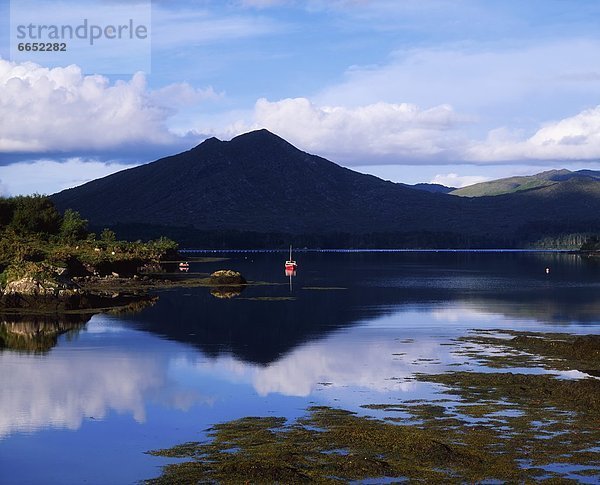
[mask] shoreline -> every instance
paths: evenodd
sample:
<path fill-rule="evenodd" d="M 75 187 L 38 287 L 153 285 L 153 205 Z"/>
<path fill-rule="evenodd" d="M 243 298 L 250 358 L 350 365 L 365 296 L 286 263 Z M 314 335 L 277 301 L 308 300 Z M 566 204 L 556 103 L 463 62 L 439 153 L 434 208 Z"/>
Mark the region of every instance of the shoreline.
<path fill-rule="evenodd" d="M 4 315 L 33 315 L 37 316 L 52 315 L 95 314 L 120 309 L 126 309 L 130 306 L 150 301 L 159 297 L 150 292 L 174 288 L 187 288 L 204 287 L 225 292 L 238 290 L 241 292 L 246 286 L 267 285 L 277 285 L 278 283 L 255 281 L 247 281 L 237 273 L 243 280 L 220 280 L 208 273 L 199 273 L 194 275 L 176 274 L 137 274 L 131 277 L 99 276 L 78 277 L 72 278 L 71 283 L 76 286 L 79 296 L 85 300 L 100 303 L 96 305 L 85 305 L 78 308 L 70 306 L 69 297 L 13 294 L 16 299 L 30 299 L 28 306 L 0 306 L 0 317 Z"/>

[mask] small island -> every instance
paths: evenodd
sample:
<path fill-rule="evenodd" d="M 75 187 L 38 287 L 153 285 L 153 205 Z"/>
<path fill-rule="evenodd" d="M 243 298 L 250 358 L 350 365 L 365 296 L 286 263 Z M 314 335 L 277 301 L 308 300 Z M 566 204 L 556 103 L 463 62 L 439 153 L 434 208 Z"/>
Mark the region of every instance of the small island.
<path fill-rule="evenodd" d="M 88 222 L 75 211 L 68 209 L 61 214 L 47 196 L 35 195 L 0 199 L 0 312 L 5 314 L 94 312 L 139 304 L 152 299 L 147 290 L 172 286 L 212 286 L 223 292 L 231 285 L 238 294 L 246 283 L 242 275 L 230 270 L 223 270 L 210 276 L 178 278 L 163 273 L 162 263 L 179 259 L 177 243 L 165 237 L 145 242 L 119 240 L 111 229 L 103 229 L 99 235 L 88 230 Z"/>

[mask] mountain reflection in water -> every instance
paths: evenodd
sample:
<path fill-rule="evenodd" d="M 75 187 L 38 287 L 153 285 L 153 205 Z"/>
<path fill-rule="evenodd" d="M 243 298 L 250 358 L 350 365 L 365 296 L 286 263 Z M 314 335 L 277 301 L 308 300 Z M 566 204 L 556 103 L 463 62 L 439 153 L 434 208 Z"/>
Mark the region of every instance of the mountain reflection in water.
<path fill-rule="evenodd" d="M 248 287 L 242 300 L 217 301 L 203 288 L 185 289 L 186 298 L 181 298 L 181 291 L 161 292 L 159 304 L 138 314 L 123 318 L 137 323 L 140 328 L 180 342 L 191 344 L 206 354 L 215 357 L 222 353 L 231 354 L 243 361 L 264 364 L 271 363 L 305 342 L 323 337 L 334 331 L 405 308 L 422 307 L 438 311 L 443 307 L 470 308 L 481 313 L 553 324 L 596 322 L 600 313 L 600 266 L 571 254 L 538 253 L 528 254 L 451 254 L 442 253 L 374 254 L 370 253 L 340 254 L 302 254 L 302 269 L 294 278 L 293 295 L 296 301 L 277 301 L 278 297 L 290 296 L 290 290 L 282 276 L 277 254 L 252 254 L 252 261 L 238 255 L 230 264 L 255 280 L 280 282 L 278 286 Z M 202 271 L 213 270 L 209 265 L 201 265 Z M 552 274 L 547 276 L 544 269 L 552 266 Z"/>

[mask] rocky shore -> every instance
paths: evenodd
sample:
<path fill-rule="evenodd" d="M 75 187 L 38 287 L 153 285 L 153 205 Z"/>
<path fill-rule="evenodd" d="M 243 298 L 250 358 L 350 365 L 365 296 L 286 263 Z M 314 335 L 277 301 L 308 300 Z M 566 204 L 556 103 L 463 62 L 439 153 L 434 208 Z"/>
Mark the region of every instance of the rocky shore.
<path fill-rule="evenodd" d="M 21 277 L 8 282 L 0 292 L 0 313 L 61 313 L 83 311 L 97 311 L 127 306 L 139 302 L 148 301 L 153 298 L 148 292 L 165 288 L 202 286 L 211 288 L 214 296 L 224 298 L 239 295 L 247 284 L 246 279 L 238 272 L 231 270 L 220 270 L 206 276 L 166 273 L 160 273 L 160 264 L 150 267 L 157 273 L 148 273 L 149 263 L 144 263 L 134 271 L 125 276 L 115 271 L 102 275 L 97 271 L 89 272 L 84 276 L 71 276 L 67 270 L 46 266 L 37 266 Z M 112 269 L 108 267 L 102 272 L 107 273 Z"/>

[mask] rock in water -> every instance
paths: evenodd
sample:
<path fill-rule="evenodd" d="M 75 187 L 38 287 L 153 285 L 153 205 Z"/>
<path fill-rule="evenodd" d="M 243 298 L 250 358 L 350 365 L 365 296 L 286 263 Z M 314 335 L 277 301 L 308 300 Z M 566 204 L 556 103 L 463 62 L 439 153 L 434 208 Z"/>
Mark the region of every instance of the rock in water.
<path fill-rule="evenodd" d="M 70 297 L 77 294 L 80 290 L 73 284 L 60 283 L 50 280 L 39 280 L 30 276 L 25 276 L 20 279 L 9 282 L 4 291 L 4 295 L 19 295 L 37 297 Z"/>
<path fill-rule="evenodd" d="M 0 308 L 24 308 L 51 309 L 55 310 L 61 307 L 68 309 L 78 308 L 81 297 L 81 293 L 78 287 L 71 282 L 40 278 L 29 275 L 25 275 L 19 279 L 9 282 L 6 286 L 0 297 Z"/>
<path fill-rule="evenodd" d="M 231 270 L 218 270 L 210 275 L 210 284 L 219 285 L 235 285 L 246 284 L 247 282 L 245 278 L 239 272 Z"/>

